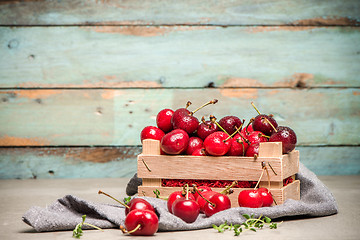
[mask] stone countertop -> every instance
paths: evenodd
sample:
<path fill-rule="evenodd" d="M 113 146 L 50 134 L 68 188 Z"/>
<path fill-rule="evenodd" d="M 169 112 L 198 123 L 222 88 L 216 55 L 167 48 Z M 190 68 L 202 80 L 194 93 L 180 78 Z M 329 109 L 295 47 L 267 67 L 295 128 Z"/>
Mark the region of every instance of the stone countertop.
<path fill-rule="evenodd" d="M 68 194 L 72 194 L 85 199 L 96 202 L 110 203 L 113 204 L 113 200 L 97 193 L 100 189 L 121 199 L 126 196 L 125 189 L 127 183 L 129 179 L 123 178 L 121 179 L 112 178 L 108 179 L 69 179 L 0 180 L 0 239 L 4 240 L 9 239 L 25 239 L 29 240 L 34 239 L 72 239 L 72 231 L 65 231 L 38 233 L 22 221 L 21 217 L 30 207 L 35 205 L 43 207 Z M 319 176 L 326 186 L 328 186 L 334 195 L 339 206 L 339 213 L 335 215 L 331 216 L 316 218 L 288 218 L 275 230 L 271 230 L 267 228 L 254 232 L 249 231 L 241 235 L 241 239 L 292 239 L 359 239 L 360 230 L 357 225 L 360 221 L 360 175 L 354 176 Z M 160 232 L 156 233 L 156 239 L 193 239 L 197 238 L 210 239 L 236 239 L 232 232 L 218 233 L 213 229 L 202 229 L 204 230 L 165 232 Z M 80 239 L 129 239 L 129 236 L 122 234 L 120 230 L 116 229 L 107 229 L 103 232 L 95 230 L 86 230 Z M 131 239 L 142 239 L 144 237 L 132 237 Z"/>

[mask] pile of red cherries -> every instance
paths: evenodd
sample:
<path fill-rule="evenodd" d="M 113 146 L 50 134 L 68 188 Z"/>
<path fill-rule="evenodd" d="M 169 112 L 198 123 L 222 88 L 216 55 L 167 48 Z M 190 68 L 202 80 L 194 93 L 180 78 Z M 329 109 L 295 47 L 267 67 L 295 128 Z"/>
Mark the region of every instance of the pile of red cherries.
<path fill-rule="evenodd" d="M 244 126 L 245 121 L 236 116 L 225 116 L 218 121 L 215 116 L 211 115 L 207 121 L 202 117 L 201 122 L 193 114 L 206 105 L 214 104 L 218 101 L 215 99 L 205 104 L 193 111 L 188 110 L 190 103 L 189 101 L 185 108 L 180 108 L 176 110 L 168 109 L 164 109 L 159 112 L 156 117 L 156 126 L 147 126 L 140 132 L 141 142 L 145 139 L 154 139 L 160 141 L 162 154 L 176 155 L 180 155 L 213 156 L 247 156 L 251 157 L 258 155 L 260 142 L 282 142 L 283 154 L 288 153 L 294 149 L 297 141 L 295 132 L 290 128 L 286 126 L 279 126 L 272 115 L 260 114 L 256 107 L 252 104 L 255 109 L 259 114 L 250 120 L 246 126 Z"/>

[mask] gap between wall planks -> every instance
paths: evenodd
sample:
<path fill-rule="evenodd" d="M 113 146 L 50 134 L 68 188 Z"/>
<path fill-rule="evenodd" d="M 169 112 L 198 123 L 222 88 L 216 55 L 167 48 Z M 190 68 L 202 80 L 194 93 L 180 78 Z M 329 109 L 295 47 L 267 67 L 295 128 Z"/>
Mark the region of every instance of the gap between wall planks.
<path fill-rule="evenodd" d="M 192 25 L 221 25 L 225 26 L 238 25 L 303 25 L 308 26 L 331 25 L 358 25 L 360 21 L 360 5 L 357 0 L 337 1 L 338 0 L 322 1 L 303 0 L 294 2 L 290 0 L 284 1 L 267 0 L 217 1 L 215 3 L 196 0 L 190 1 L 170 1 L 162 2 L 148 0 L 136 1 L 124 1 L 116 0 L 106 1 L 96 0 L 84 1 L 78 0 L 61 2 L 45 0 L 41 1 L 2 1 L 0 5 L 0 25 L 27 25 L 31 26 L 38 25 L 53 25 L 57 26 L 70 25 Z"/>
<path fill-rule="evenodd" d="M 85 92 L 84 97 L 98 95 L 98 89 L 118 90 L 114 96 L 123 90 L 136 88 L 181 89 L 193 89 L 207 87 L 215 87 L 229 98 L 238 99 L 240 92 L 249 102 L 249 96 L 257 96 L 257 105 L 264 106 L 263 110 L 269 109 L 265 98 L 258 94 L 265 88 L 274 92 L 292 89 L 311 91 L 324 88 L 324 94 L 343 101 L 337 104 L 319 101 L 314 98 L 306 99 L 309 104 L 300 108 L 300 116 L 304 118 L 316 107 L 325 114 L 323 118 L 313 118 L 316 131 L 304 142 L 305 162 L 318 172 L 325 174 L 358 174 L 360 167 L 354 156 L 359 156 L 358 138 L 349 137 L 344 143 L 346 131 L 339 140 L 334 140 L 342 129 L 342 120 L 356 130 L 360 125 L 355 123 L 359 110 L 359 71 L 352 66 L 359 65 L 359 50 L 354 48 L 359 40 L 359 13 L 359 1 L 326 1 L 319 3 L 305 0 L 286 3 L 275 1 L 223 1 L 220 6 L 201 5 L 199 1 L 192 1 L 191 8 L 187 6 L 188 2 L 175 2 L 161 6 L 145 1 L 139 5 L 137 1 L 126 2 L 116 1 L 73 1 L 60 4 L 50 1 L 1 2 L 0 7 L 0 25 L 14 28 L 0 27 L 0 40 L 5 54 L 1 57 L 6 60 L 0 72 L 0 85 L 7 93 L 2 97 L 0 106 L 8 112 L 0 117 L 3 123 L 0 132 L 4 146 L 22 146 L 18 148 L 0 148 L 6 154 L 0 156 L 5 170 L 0 174 L 0 178 L 61 177 L 76 176 L 75 172 L 64 173 L 60 167 L 67 168 L 70 158 L 72 166 L 81 166 L 89 169 L 78 177 L 115 176 L 132 176 L 131 171 L 109 172 L 108 166 L 115 163 L 119 169 L 124 162 L 114 157 L 112 162 L 99 152 L 97 156 L 105 163 L 88 162 L 76 157 L 65 158 L 52 155 L 39 156 L 37 151 L 44 148 L 26 148 L 30 146 L 54 146 L 55 151 L 87 151 L 95 145 L 97 150 L 118 145 L 117 138 L 121 134 L 115 126 L 107 123 L 104 131 L 101 119 L 111 119 L 111 109 L 134 105 L 131 98 L 128 102 L 110 100 L 113 104 L 88 108 L 101 98 L 90 99 L 86 106 L 78 106 L 81 112 L 75 113 L 76 123 L 70 116 L 75 112 L 64 108 L 63 102 L 53 97 L 40 96 L 43 90 L 74 90 L 75 96 Z M 237 71 L 222 65 L 218 68 L 209 61 L 200 67 L 177 64 L 182 70 L 190 68 L 191 72 L 171 71 L 161 71 L 161 62 L 153 61 L 155 54 L 145 61 L 154 63 L 151 70 L 140 76 L 136 74 L 138 69 L 144 69 L 142 64 L 133 69 L 101 67 L 100 74 L 87 74 L 89 69 L 98 70 L 102 62 L 90 60 L 95 55 L 108 64 L 114 63 L 101 54 L 102 50 L 84 58 L 75 56 L 86 56 L 86 49 L 93 50 L 107 38 L 120 38 L 115 33 L 121 28 L 121 40 L 129 38 L 133 41 L 144 33 L 154 39 L 181 40 L 181 35 L 197 39 L 205 29 L 218 33 L 210 37 L 216 39 L 232 31 L 235 35 L 241 32 L 233 29 L 243 29 L 241 37 L 256 35 L 274 44 L 282 39 L 283 52 L 269 50 L 263 54 L 274 56 L 259 67 L 251 56 L 242 60 L 242 65 L 261 73 L 252 73 L 244 68 Z M 123 127 L 128 129 L 131 142 L 124 143 L 120 139 L 120 149 L 126 144 L 137 148 L 137 137 L 142 126 L 134 124 L 138 117 L 148 119 L 141 123 L 146 124 L 154 121 L 155 108 L 144 104 L 142 114 L 134 114 L 138 108 L 125 108 L 122 116 L 133 115 Z M 35 132 L 42 125 L 47 132 L 59 120 L 64 122 L 65 135 L 55 133 L 45 137 L 40 134 L 13 134 L 22 130 Z M 11 118 L 9 107 L 27 105 L 30 101 L 58 113 L 43 116 L 36 107 L 25 111 L 25 107 Z M 68 48 L 69 44 L 64 36 L 80 40 L 83 34 L 83 41 L 91 37 L 93 45 L 82 48 Z M 287 37 L 313 48 L 294 51 L 294 44 L 286 44 Z M 285 98 L 280 101 L 279 117 L 283 123 L 293 123 L 280 113 L 291 104 L 287 104 Z M 92 121 L 79 126 L 88 125 L 92 130 L 77 134 L 79 123 L 85 117 Z M 14 92 L 19 90 L 23 93 L 41 97 L 14 100 Z M 344 95 L 336 97 L 334 93 L 344 88 L 354 96 Z M 117 52 L 118 40 L 109 44 L 114 46 L 109 53 L 126 54 L 126 52 Z M 29 41 L 34 38 L 26 33 L 32 31 L 41 37 L 38 43 Z M 175 107 L 185 96 L 176 96 L 170 103 Z M 140 12 L 145 5 L 150 12 L 158 10 L 157 16 Z M 301 72 L 290 65 L 292 56 L 300 66 Z M 183 13 L 174 22 L 173 14 L 182 9 Z M 326 46 L 331 50 L 324 55 L 318 50 Z M 39 117 L 50 120 L 43 125 L 38 122 Z M 323 66 L 321 72 L 314 68 L 319 62 Z M 55 165 L 60 169 L 53 174 L 50 168 Z M 60 46 L 57 53 L 49 51 L 55 46 Z M 58 41 L 51 45 L 43 44 L 47 37 L 49 42 Z M 65 64 L 56 64 L 57 59 L 65 59 Z M 125 71 L 130 72 L 130 78 L 120 74 Z M 220 56 L 225 53 L 218 50 L 214 56 Z M 25 155 L 32 158 L 34 164 L 30 168 L 31 163 Z M 228 57 L 221 60 L 225 63 L 233 59 Z M 265 49 L 248 54 L 260 54 Z M 178 28 L 186 31 L 167 31 Z M 76 145 L 90 146 L 77 149 Z M 178 82 L 184 83 L 186 87 L 178 86 Z M 298 52 L 305 52 L 304 59 Z M 338 113 L 337 117 L 332 118 L 332 113 Z M 21 118 L 27 120 L 18 125 Z M 96 168 L 105 171 L 95 173 Z M 10 165 L 4 163 L 11 158 Z M 68 29 L 82 29 L 73 32 Z M 205 78 L 200 76 L 204 73 L 208 74 Z M 113 137 L 111 129 L 116 129 Z M 124 58 L 122 62 L 131 63 Z M 60 113 L 65 110 L 66 117 Z M 95 144 L 92 140 L 100 138 Z M 350 165 L 341 164 L 343 160 Z M 17 166 L 25 167 L 19 171 Z M 145 56 L 138 55 L 137 60 Z M 299 105 L 305 99 L 299 99 Z M 245 32 L 252 29 L 252 34 Z M 45 160 L 49 157 L 51 164 Z M 316 57 L 315 63 L 310 60 Z M 322 26 L 338 26 L 328 28 Z M 57 55 L 63 52 L 67 55 Z"/>

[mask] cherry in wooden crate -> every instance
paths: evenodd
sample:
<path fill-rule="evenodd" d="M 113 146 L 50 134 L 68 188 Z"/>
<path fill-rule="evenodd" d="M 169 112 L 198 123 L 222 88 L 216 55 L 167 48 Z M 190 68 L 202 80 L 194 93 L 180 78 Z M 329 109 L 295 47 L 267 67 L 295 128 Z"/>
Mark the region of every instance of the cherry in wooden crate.
<path fill-rule="evenodd" d="M 181 187 L 166 187 L 162 186 L 162 179 L 204 180 L 254 181 L 258 181 L 261 175 L 260 187 L 269 187 L 267 174 L 263 174 L 263 163 L 267 167 L 270 180 L 270 190 L 277 204 L 281 204 L 287 199 L 300 200 L 300 181 L 295 179 L 295 175 L 299 169 L 299 150 L 294 150 L 287 154 L 282 155 L 282 146 L 280 142 L 266 142 L 260 144 L 259 154 L 259 158 L 232 156 L 200 156 L 178 155 L 160 155 L 160 142 L 156 140 L 143 140 L 143 153 L 138 156 L 138 176 L 143 179 L 143 184 L 138 189 L 138 194 L 141 195 L 155 197 L 154 190 L 159 190 L 162 196 L 167 196 L 174 191 L 181 189 Z M 239 192 L 245 188 L 233 188 L 234 193 L 229 196 L 232 202 L 232 207 L 238 207 L 237 198 Z M 290 184 L 283 185 L 284 179 L 293 178 Z M 220 191 L 224 188 L 214 188 L 215 191 Z"/>

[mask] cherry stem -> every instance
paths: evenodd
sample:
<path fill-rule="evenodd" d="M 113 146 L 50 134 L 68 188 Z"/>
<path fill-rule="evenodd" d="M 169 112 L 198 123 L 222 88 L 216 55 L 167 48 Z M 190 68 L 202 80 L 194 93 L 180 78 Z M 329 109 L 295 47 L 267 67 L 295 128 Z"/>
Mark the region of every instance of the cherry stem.
<path fill-rule="evenodd" d="M 154 193 L 156 198 L 163 199 L 164 200 L 168 200 L 168 198 L 167 197 L 163 197 L 160 195 L 160 191 L 157 189 L 156 189 L 152 192 Z"/>
<path fill-rule="evenodd" d="M 268 191 L 270 191 L 271 184 L 270 181 L 270 176 L 267 168 L 265 165 L 264 169 L 265 168 L 267 174 L 268 182 Z"/>
<path fill-rule="evenodd" d="M 186 200 L 189 200 L 189 185 L 187 184 L 185 184 L 184 189 L 185 187 L 186 195 L 185 196 Z"/>
<path fill-rule="evenodd" d="M 268 125 L 272 125 L 270 126 L 275 130 L 273 131 L 277 132 L 277 130 L 271 122 L 266 118 L 264 119 L 270 124 Z"/>
<path fill-rule="evenodd" d="M 254 122 L 255 119 L 253 118 L 252 117 L 249 121 L 249 122 L 246 127 L 246 133 L 249 134 L 248 128 L 251 123 Z"/>
<path fill-rule="evenodd" d="M 214 123 L 224 132 L 228 135 L 230 136 L 230 134 L 228 134 L 226 130 L 223 128 L 222 127 L 216 120 L 216 117 L 212 115 L 210 115 L 210 120 Z"/>
<path fill-rule="evenodd" d="M 245 141 L 247 143 L 248 143 L 250 146 L 251 142 L 241 134 L 241 132 L 238 132 L 239 134 Z M 238 130 L 238 129 L 236 126 L 235 128 Z M 242 125 L 241 124 L 241 126 L 242 126 Z M 239 127 L 239 129 L 240 129 L 240 128 Z"/>
<path fill-rule="evenodd" d="M 239 130 L 240 130 L 243 124 L 242 123 L 238 129 L 235 125 L 235 127 L 236 131 L 229 136 L 229 137 L 224 140 L 224 142 L 225 142 L 231 138 L 236 134 L 239 133 L 240 134 Z"/>
<path fill-rule="evenodd" d="M 104 230 L 94 225 L 84 222 L 83 225 L 86 225 L 92 227 L 96 229 L 104 232 Z"/>
<path fill-rule="evenodd" d="M 203 197 L 203 199 L 214 207 L 217 205 L 211 202 L 203 196 L 199 190 L 196 186 L 197 185 L 193 185 L 193 187 L 196 193 L 197 192 L 202 199 Z"/>
<path fill-rule="evenodd" d="M 101 191 L 100 189 L 98 192 L 98 194 L 102 194 L 107 196 L 111 198 L 122 205 L 123 206 L 127 208 L 131 208 L 129 206 L 113 197 L 110 195 L 106 193 Z"/>
<path fill-rule="evenodd" d="M 142 225 L 139 223 L 133 230 L 129 231 L 127 231 L 124 227 L 120 225 L 120 230 L 125 234 L 126 233 L 130 234 L 135 232 L 135 231 L 139 230 Z"/>
<path fill-rule="evenodd" d="M 189 100 L 186 104 L 185 110 L 186 109 L 192 104 Z"/>
<path fill-rule="evenodd" d="M 217 103 L 219 101 L 216 99 L 214 99 L 204 104 L 193 111 L 191 112 L 191 116 L 192 115 L 199 110 L 208 105 Z"/>
<path fill-rule="evenodd" d="M 257 111 L 260 116 L 261 113 L 260 112 L 256 107 L 252 101 L 251 104 L 256 111 Z"/>
<path fill-rule="evenodd" d="M 261 133 L 259 133 L 258 136 L 260 137 L 264 137 L 269 139 L 271 137 L 266 135 L 265 135 Z"/>
<path fill-rule="evenodd" d="M 265 168 L 266 168 L 263 162 L 262 163 L 262 170 L 261 175 L 255 187 L 254 186 L 254 190 L 256 190 L 261 180 L 264 173 Z"/>
<path fill-rule="evenodd" d="M 224 194 L 228 194 L 230 189 L 239 183 L 237 181 L 233 181 L 235 182 L 232 182 L 232 184 L 228 186 L 222 191 L 219 193 Z"/>

